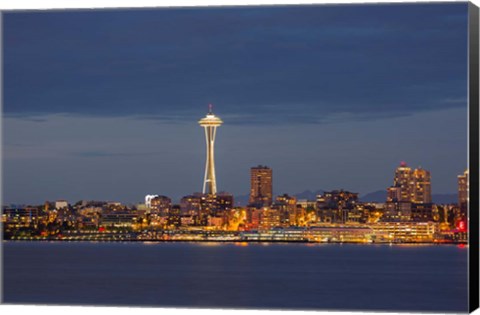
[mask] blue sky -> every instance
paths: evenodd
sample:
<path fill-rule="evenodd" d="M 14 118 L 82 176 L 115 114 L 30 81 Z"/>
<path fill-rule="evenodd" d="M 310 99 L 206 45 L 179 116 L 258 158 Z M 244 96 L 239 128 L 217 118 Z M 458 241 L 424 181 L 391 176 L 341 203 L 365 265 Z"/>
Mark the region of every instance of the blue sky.
<path fill-rule="evenodd" d="M 175 199 L 201 189 L 205 156 L 203 134 L 197 122 L 206 112 L 208 103 L 214 103 L 214 110 L 225 122 L 217 134 L 217 170 L 218 188 L 238 195 L 249 192 L 249 167 L 259 164 L 270 165 L 274 171 L 274 192 L 298 193 L 304 190 L 345 188 L 364 194 L 391 185 L 394 169 L 401 160 L 431 170 L 433 193 L 456 192 L 456 175 L 464 171 L 467 159 L 467 3 L 442 4 L 339 5 L 135 10 L 96 10 L 4 13 L 4 120 L 3 159 L 4 201 L 32 203 L 64 198 L 74 201 L 82 199 L 102 199 L 137 202 L 148 192 L 169 195 Z"/>

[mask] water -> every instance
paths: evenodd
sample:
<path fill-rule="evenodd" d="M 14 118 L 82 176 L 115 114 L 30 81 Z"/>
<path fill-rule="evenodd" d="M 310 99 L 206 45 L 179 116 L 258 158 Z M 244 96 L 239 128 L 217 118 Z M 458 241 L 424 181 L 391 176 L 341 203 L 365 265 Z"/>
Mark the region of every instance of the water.
<path fill-rule="evenodd" d="M 195 243 L 117 243 L 3 242 L 4 270 L 4 303 L 31 304 L 157 306 L 212 307 L 271 309 L 380 310 L 455 312 L 467 312 L 467 257 L 468 249 L 455 246 L 424 245 L 418 246 L 311 244 L 259 244 Z"/>

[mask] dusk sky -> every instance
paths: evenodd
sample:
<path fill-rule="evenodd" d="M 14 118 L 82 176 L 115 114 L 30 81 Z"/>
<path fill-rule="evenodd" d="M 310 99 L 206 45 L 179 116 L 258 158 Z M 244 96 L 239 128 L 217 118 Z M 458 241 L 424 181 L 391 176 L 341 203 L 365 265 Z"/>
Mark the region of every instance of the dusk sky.
<path fill-rule="evenodd" d="M 402 160 L 414 167 L 421 166 L 432 173 L 432 193 L 456 193 L 458 176 L 467 166 L 467 2 L 461 3 L 266 7 L 12 12 L 3 14 L 4 101 L 3 108 L 3 203 L 41 203 L 46 200 L 67 199 L 71 204 L 81 199 L 141 202 L 146 194 L 168 195 L 175 200 L 202 189 L 205 161 L 205 138 L 198 121 L 207 113 L 209 103 L 214 103 L 214 112 L 225 122 L 217 131 L 216 150 L 217 189 L 239 195 L 248 194 L 250 167 L 262 164 L 273 168 L 274 194 L 298 193 L 308 189 L 344 189 L 364 194 L 391 186 L 395 169 Z"/>

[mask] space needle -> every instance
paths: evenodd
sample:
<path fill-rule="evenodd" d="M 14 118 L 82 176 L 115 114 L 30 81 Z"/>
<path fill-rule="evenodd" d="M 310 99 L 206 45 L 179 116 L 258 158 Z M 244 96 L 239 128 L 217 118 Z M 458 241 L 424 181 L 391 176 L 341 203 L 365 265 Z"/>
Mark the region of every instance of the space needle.
<path fill-rule="evenodd" d="M 206 142 L 206 163 L 204 180 L 203 189 L 203 194 L 210 194 L 215 195 L 217 192 L 215 172 L 214 155 L 214 144 L 215 140 L 216 130 L 223 122 L 220 118 L 214 115 L 212 111 L 212 104 L 209 104 L 209 111 L 207 115 L 198 122 L 200 126 L 204 128 L 205 132 Z"/>

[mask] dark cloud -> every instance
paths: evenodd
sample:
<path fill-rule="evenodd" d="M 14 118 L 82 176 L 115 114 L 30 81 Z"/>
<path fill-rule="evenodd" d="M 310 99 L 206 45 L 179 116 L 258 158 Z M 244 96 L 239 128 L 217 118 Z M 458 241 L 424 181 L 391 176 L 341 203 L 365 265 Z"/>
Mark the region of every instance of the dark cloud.
<path fill-rule="evenodd" d="M 319 6 L 189 9 L 125 10 L 6 13 L 4 19 L 5 113 L 54 113 L 63 112 L 103 116 L 134 115 L 171 122 L 196 119 L 208 103 L 217 104 L 218 113 L 246 117 L 233 123 L 275 123 L 287 119 L 291 123 L 316 123 L 331 115 L 350 113 L 352 117 L 371 115 L 407 114 L 419 111 L 465 106 L 466 102 L 443 102 L 447 99 L 464 99 L 466 95 L 467 7 L 465 3 L 450 4 L 368 5 Z"/>
<path fill-rule="evenodd" d="M 204 172 L 205 152 L 203 132 L 196 122 L 205 115 L 209 102 L 225 123 L 219 130 L 216 141 L 216 166 L 219 189 L 239 195 L 249 191 L 249 167 L 263 163 L 274 169 L 274 191 L 294 193 L 308 189 L 329 189 L 344 188 L 364 194 L 390 186 L 394 169 L 399 161 L 406 160 L 413 166 L 421 165 L 432 172 L 432 188 L 435 193 L 456 191 L 456 177 L 467 165 L 467 2 L 455 3 L 343 5 L 164 9 L 5 12 L 3 16 L 4 139 L 2 155 L 5 187 L 4 194 L 6 202 L 25 202 L 61 199 L 104 199 L 129 202 L 140 201 L 146 193 L 164 194 L 177 199 L 201 188 Z"/>
<path fill-rule="evenodd" d="M 77 157 L 94 158 L 104 157 L 108 158 L 115 157 L 132 157 L 143 156 L 158 155 L 161 153 L 157 152 L 115 152 L 107 151 L 98 150 L 94 151 L 89 151 L 75 152 L 70 155 Z"/>

